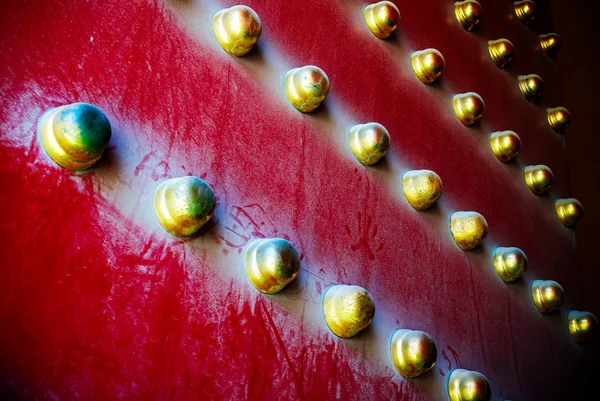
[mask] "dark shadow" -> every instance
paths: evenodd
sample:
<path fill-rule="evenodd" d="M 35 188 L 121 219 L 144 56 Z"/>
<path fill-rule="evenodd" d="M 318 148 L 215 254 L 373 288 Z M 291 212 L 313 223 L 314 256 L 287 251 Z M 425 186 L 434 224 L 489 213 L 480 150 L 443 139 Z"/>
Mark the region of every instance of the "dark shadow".
<path fill-rule="evenodd" d="M 374 170 L 376 174 L 388 175 L 393 173 L 390 163 L 386 157 L 381 158 L 376 164 L 369 166 L 368 167 L 373 170 Z"/>
<path fill-rule="evenodd" d="M 126 140 L 127 133 L 123 132 L 120 128 L 112 126 L 112 132 L 111 139 L 108 147 L 96 164 L 86 171 L 94 171 L 103 175 L 103 179 L 110 182 L 126 174 L 123 170 L 124 165 L 119 154 L 120 149 L 124 148 L 123 144 Z"/>
<path fill-rule="evenodd" d="M 384 43 L 392 45 L 398 47 L 403 47 L 402 45 L 402 41 L 403 41 L 401 33 L 399 32 L 400 26 L 398 26 L 398 28 L 394 31 L 392 33 L 388 38 L 384 39 Z"/>
<path fill-rule="evenodd" d="M 448 218 L 439 207 L 438 202 L 437 202 L 427 209 L 418 212 L 421 217 L 429 222 L 430 225 L 434 227 L 441 232 L 449 230 L 449 220 Z"/>
<path fill-rule="evenodd" d="M 326 98 L 313 112 L 305 113 L 308 119 L 315 123 L 319 126 L 324 123 L 331 125 L 333 122 L 332 116 L 330 112 L 330 108 Z"/>
<path fill-rule="evenodd" d="M 251 63 L 254 68 L 264 68 L 266 65 L 266 61 L 264 57 L 264 51 L 260 42 L 257 42 L 252 48 L 246 55 L 240 57 L 232 56 L 232 60 L 233 59 L 244 67 L 246 67 L 248 63 Z"/>

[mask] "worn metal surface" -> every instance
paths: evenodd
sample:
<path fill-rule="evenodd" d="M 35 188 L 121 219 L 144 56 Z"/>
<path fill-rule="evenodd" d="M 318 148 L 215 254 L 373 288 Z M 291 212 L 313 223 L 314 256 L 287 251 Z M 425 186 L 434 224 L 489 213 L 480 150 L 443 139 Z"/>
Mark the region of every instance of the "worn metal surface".
<path fill-rule="evenodd" d="M 246 1 L 259 14 L 264 32 L 253 51 L 241 59 L 227 55 L 211 35 L 211 16 L 234 1 L 20 1 L 3 1 L 0 11 L 0 135 L 0 203 L 4 215 L 0 224 L 0 389 L 3 395 L 20 399 L 368 399 L 443 400 L 450 370 L 460 368 L 481 372 L 489 379 L 494 399 L 582 399 L 590 384 L 598 348 L 575 344 L 566 323 L 567 309 L 593 310 L 597 276 L 588 262 L 593 256 L 591 223 L 582 220 L 581 254 L 576 251 L 575 232 L 562 226 L 553 207 L 555 198 L 599 199 L 585 174 L 569 186 L 569 166 L 580 172 L 586 168 L 579 159 L 591 149 L 583 139 L 596 119 L 585 115 L 588 78 L 575 76 L 582 66 L 570 59 L 577 36 L 562 25 L 565 45 L 557 62 L 540 52 L 538 34 L 552 31 L 552 3 L 540 4 L 534 25 L 542 33 L 529 29 L 515 17 L 512 1 L 481 1 L 485 14 L 478 28 L 468 33 L 456 22 L 452 1 L 395 1 L 402 15 L 396 34 L 386 42 L 370 34 L 358 1 Z M 81 174 L 63 170 L 47 157 L 36 138 L 36 123 L 45 110 L 71 102 L 89 102 L 104 110 L 114 131 L 109 148 L 94 168 Z M 191 240 L 176 239 L 164 231 L 151 208 L 154 190 L 163 179 L 191 174 L 208 181 L 218 199 L 214 218 Z M 302 265 L 298 277 L 280 293 L 269 297 L 258 292 L 245 277 L 242 250 L 253 238 L 278 237 L 290 240 L 299 251 Z M 378 310 L 371 326 L 351 340 L 338 339 L 328 330 L 322 315 L 321 294 L 332 284 L 356 284 L 371 292 Z M 404 380 L 394 369 L 388 344 L 395 329 L 425 330 L 435 340 L 439 353 L 436 367 L 415 380 Z M 286 70 L 311 63 L 326 70 L 332 88 L 325 102 L 311 115 L 300 113 L 287 101 L 282 81 Z M 392 147 L 379 166 L 364 167 L 355 160 L 345 140 L 349 127 L 364 121 L 378 121 L 390 131 Z M 413 169 L 432 169 L 443 179 L 444 193 L 433 208 L 419 213 L 408 204 L 402 192 L 402 174 Z M 448 217 L 456 210 L 476 210 L 486 218 L 491 231 L 483 247 L 467 253 L 456 247 L 448 228 Z M 517 246 L 526 253 L 530 264 L 523 281 L 506 285 L 495 273 L 491 255 L 494 246 Z M 565 306 L 556 316 L 541 315 L 531 300 L 529 285 L 535 278 L 559 280 L 565 291 Z M 443 54 L 447 65 L 438 83 L 425 87 L 411 71 L 410 51 L 434 47 Z M 486 113 L 474 127 L 464 127 L 453 114 L 451 94 L 475 91 L 485 100 Z M 523 145 L 515 162 L 500 164 L 489 147 L 488 133 L 508 129 L 518 133 Z M 522 178 L 522 166 L 542 163 L 553 169 L 555 181 L 547 196 L 532 196 Z M 507 70 L 499 70 L 487 55 L 487 40 L 507 36 L 515 45 L 516 55 Z M 517 76 L 528 73 L 540 74 L 546 87 L 539 104 L 529 104 L 518 91 Z M 545 107 L 568 106 L 574 121 L 567 138 L 555 135 L 546 120 Z M 565 160 L 566 143 L 581 154 Z"/>

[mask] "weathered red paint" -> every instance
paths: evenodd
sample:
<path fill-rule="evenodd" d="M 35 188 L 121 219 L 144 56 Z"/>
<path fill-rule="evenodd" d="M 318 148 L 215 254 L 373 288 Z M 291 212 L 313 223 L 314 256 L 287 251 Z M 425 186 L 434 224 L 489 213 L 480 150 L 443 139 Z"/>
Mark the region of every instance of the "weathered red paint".
<path fill-rule="evenodd" d="M 537 277 L 558 280 L 567 293 L 566 307 L 583 308 L 580 287 L 589 275 L 574 269 L 574 232 L 561 226 L 553 212 L 553 198 L 571 195 L 563 140 L 544 124 L 544 106 L 563 104 L 555 64 L 536 50 L 536 34 L 510 16 L 510 2 L 482 1 L 486 16 L 481 31 L 467 34 L 453 19 L 452 2 L 396 1 L 403 19 L 394 40 L 378 41 L 361 22 L 361 2 L 323 1 L 274 2 L 246 1 L 261 17 L 264 32 L 257 49 L 243 60 L 230 57 L 209 36 L 207 15 L 234 2 L 140 1 L 56 2 L 19 1 L 1 5 L 0 82 L 4 94 L 0 101 L 0 175 L 2 208 L 0 290 L 0 391 L 20 399 L 373 399 L 430 400 L 444 398 L 447 373 L 456 366 L 480 371 L 490 379 L 495 399 L 581 399 L 593 365 L 587 349 L 572 343 L 565 324 L 566 308 L 559 316 L 541 317 L 529 299 L 528 281 Z M 36 121 L 47 108 L 82 100 L 103 108 L 115 129 L 109 151 L 93 170 L 76 174 L 57 167 L 42 151 L 36 137 Z M 163 231 L 153 214 L 151 197 L 159 179 L 192 173 L 208 181 L 219 198 L 214 222 L 191 241 L 175 239 Z M 291 240 L 302 254 L 302 270 L 297 281 L 281 295 L 259 295 L 245 279 L 240 253 L 250 238 L 278 236 Z M 320 313 L 320 297 L 328 284 L 358 284 L 368 289 L 378 303 L 373 326 L 353 340 L 340 340 L 328 331 Z M 405 381 L 393 370 L 387 347 L 392 331 L 401 327 L 427 331 L 436 340 L 440 353 L 436 367 L 419 380 Z M 287 102 L 279 81 L 288 68 L 315 63 L 327 72 L 333 88 L 323 107 L 312 115 L 301 115 Z M 355 162 L 345 143 L 346 130 L 355 122 L 379 121 L 391 132 L 392 148 L 385 163 L 372 169 Z M 446 190 L 435 209 L 415 212 L 403 198 L 400 182 L 404 170 L 428 168 L 440 174 Z M 446 223 L 454 210 L 476 210 L 486 217 L 492 231 L 484 248 L 465 254 L 453 244 Z M 495 245 L 522 247 L 531 262 L 526 282 L 507 285 L 495 276 L 489 255 Z M 409 52 L 433 46 L 442 52 L 448 65 L 439 84 L 427 88 L 410 71 Z M 473 129 L 462 126 L 451 113 L 451 93 L 477 91 L 487 103 L 483 121 Z M 518 163 L 498 164 L 486 143 L 489 131 L 515 129 L 524 141 Z M 522 181 L 522 165 L 545 163 L 555 172 L 555 183 L 548 197 L 534 197 Z M 485 41 L 506 36 L 517 46 L 517 55 L 509 71 L 498 70 L 486 56 Z M 540 105 L 528 104 L 518 91 L 516 74 L 536 72 L 544 78 L 547 87 Z"/>

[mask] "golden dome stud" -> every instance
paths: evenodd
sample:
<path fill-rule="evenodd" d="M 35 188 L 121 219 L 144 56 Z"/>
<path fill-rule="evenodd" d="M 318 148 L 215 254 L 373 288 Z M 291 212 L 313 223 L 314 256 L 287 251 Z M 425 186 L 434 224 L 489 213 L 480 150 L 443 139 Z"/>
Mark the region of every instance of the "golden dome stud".
<path fill-rule="evenodd" d="M 330 330 L 337 336 L 343 338 L 351 338 L 367 327 L 372 322 L 375 312 L 375 304 L 373 299 L 369 292 L 362 287 L 350 285 L 335 285 L 326 290 L 323 299 L 323 310 L 325 320 Z"/>
<path fill-rule="evenodd" d="M 445 61 L 442 55 L 438 50 L 431 48 L 419 51 L 416 51 L 411 54 L 411 60 L 413 71 L 420 81 L 425 84 L 431 84 L 441 75 L 445 66 Z"/>
<path fill-rule="evenodd" d="M 427 209 L 433 205 L 439 198 L 442 195 L 443 189 L 441 178 L 434 172 L 429 170 L 412 170 L 404 173 L 402 180 L 404 195 L 411 206 L 415 209 L 421 211 Z"/>
<path fill-rule="evenodd" d="M 547 119 L 550 126 L 556 133 L 560 134 L 564 133 L 564 131 L 571 123 L 571 114 L 566 108 L 562 107 L 556 107 L 552 108 L 547 108 Z"/>
<path fill-rule="evenodd" d="M 480 214 L 476 212 L 468 212 L 460 211 L 452 214 L 450 218 L 450 228 L 453 239 L 459 248 L 465 251 L 471 250 L 484 242 L 489 230 L 488 225 L 484 217 Z"/>
<path fill-rule="evenodd" d="M 483 11 L 481 5 L 477 1 L 473 0 L 467 0 L 455 2 L 455 14 L 456 18 L 461 25 L 465 30 L 470 31 L 479 23 L 482 17 Z"/>
<path fill-rule="evenodd" d="M 556 57 L 561 48 L 563 43 L 561 38 L 558 34 L 554 33 L 550 33 L 548 34 L 543 34 L 539 36 L 540 44 L 542 49 L 548 56 L 552 57 Z"/>
<path fill-rule="evenodd" d="M 499 247 L 493 250 L 493 263 L 499 277 L 505 282 L 513 282 L 522 276 L 527 269 L 528 261 L 526 255 L 521 249 L 514 247 Z"/>
<path fill-rule="evenodd" d="M 521 145 L 520 137 L 514 131 L 498 131 L 490 134 L 490 146 L 494 154 L 499 161 L 506 163 L 518 155 Z"/>
<path fill-rule="evenodd" d="M 532 298 L 535 305 L 539 312 L 546 314 L 554 312 L 562 305 L 564 297 L 564 292 L 562 287 L 557 282 L 550 280 L 536 280 L 532 282 L 531 289 Z"/>
<path fill-rule="evenodd" d="M 43 114 L 39 121 L 38 132 L 42 146 L 51 159 L 64 168 L 77 171 L 88 169 L 98 161 L 109 144 L 112 132 L 110 122 L 104 113 L 98 107 L 85 103 L 74 103 L 52 109 Z"/>
<path fill-rule="evenodd" d="M 246 55 L 260 38 L 262 31 L 262 27 L 260 19 L 256 12 L 252 9 L 244 5 L 238 5 L 221 10 L 214 15 L 212 22 L 212 27 L 214 35 L 221 46 L 226 52 L 236 56 L 242 56 Z"/>
<path fill-rule="evenodd" d="M 529 0 L 524 0 L 522 1 L 518 1 L 514 2 L 514 7 L 515 13 L 518 18 L 523 24 L 528 25 L 535 17 L 536 9 L 536 5 L 533 1 Z"/>
<path fill-rule="evenodd" d="M 329 93 L 330 86 L 328 77 L 323 70 L 316 66 L 311 65 L 293 69 L 287 72 L 284 78 L 284 87 L 288 99 L 293 106 L 300 111 L 306 113 L 314 111 L 323 101 Z"/>
<path fill-rule="evenodd" d="M 154 211 L 159 221 L 166 230 L 172 235 L 182 237 L 188 237 L 194 234 L 208 222 L 214 213 L 216 207 L 216 203 L 214 193 L 210 185 L 198 177 L 192 176 L 183 176 L 185 177 L 171 178 L 161 183 L 157 188 L 154 195 Z"/>
<path fill-rule="evenodd" d="M 414 378 L 430 370 L 435 364 L 437 357 L 437 349 L 434 341 L 427 333 L 420 331 L 416 331 L 403 329 L 395 332 L 392 338 L 391 343 L 390 350 L 393 362 L 399 373 L 406 378 Z"/>
<path fill-rule="evenodd" d="M 503 68 L 511 61 L 515 51 L 514 46 L 508 39 L 501 39 L 488 41 L 488 51 L 491 58 L 497 67 Z"/>
<path fill-rule="evenodd" d="M 489 401 L 491 398 L 491 389 L 488 379 L 482 374 L 478 372 L 461 369 L 454 369 L 450 374 L 448 382 L 448 393 L 450 401 Z"/>
<path fill-rule="evenodd" d="M 577 199 L 571 198 L 564 199 L 559 199 L 555 202 L 555 206 L 556 212 L 560 220 L 564 226 L 569 227 L 573 227 L 584 215 L 584 210 L 582 205 Z"/>
<path fill-rule="evenodd" d="M 481 118 L 485 109 L 485 105 L 483 100 L 477 93 L 471 92 L 453 95 L 452 102 L 454 111 L 459 121 L 465 125 L 471 125 Z"/>
<path fill-rule="evenodd" d="M 372 122 L 372 123 L 354 125 L 348 132 L 348 140 L 350 148 L 357 160 L 364 165 L 372 165 L 378 162 L 388 151 L 390 147 L 390 136 L 385 127 L 380 124 Z"/>
<path fill-rule="evenodd" d="M 279 292 L 292 281 L 296 278 L 300 267 L 300 261 L 298 253 L 295 247 L 288 240 L 277 238 L 269 238 L 267 239 L 257 239 L 249 243 L 244 252 L 244 258 L 245 268 L 249 279 L 254 286 L 263 293 L 272 294 Z"/>
<path fill-rule="evenodd" d="M 522 75 L 518 77 L 518 85 L 521 92 L 527 101 L 532 102 L 536 101 L 543 93 L 543 80 L 539 75 L 533 74 L 528 75 Z"/>
<path fill-rule="evenodd" d="M 540 195 L 547 191 L 551 187 L 553 180 L 553 174 L 550 168 L 544 165 L 535 165 L 531 166 L 526 166 L 524 169 L 524 178 L 527 185 L 531 192 L 536 195 Z"/>
<path fill-rule="evenodd" d="M 583 342 L 589 339 L 591 335 L 598 331 L 599 324 L 598 319 L 592 313 L 583 311 L 569 311 L 567 317 L 569 331 L 573 339 L 577 342 Z"/>
<path fill-rule="evenodd" d="M 380 39 L 386 39 L 395 31 L 400 20 L 400 13 L 396 5 L 389 1 L 381 1 L 377 3 L 367 5 L 364 9 L 364 15 L 366 23 L 373 34 Z"/>

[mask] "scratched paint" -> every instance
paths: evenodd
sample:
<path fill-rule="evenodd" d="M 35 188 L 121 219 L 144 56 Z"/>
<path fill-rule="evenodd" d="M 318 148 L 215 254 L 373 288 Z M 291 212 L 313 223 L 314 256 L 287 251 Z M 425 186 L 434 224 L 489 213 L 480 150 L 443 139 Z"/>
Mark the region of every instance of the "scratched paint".
<path fill-rule="evenodd" d="M 562 320 L 542 318 L 529 302 L 526 283 L 507 287 L 494 274 L 489 258 L 494 243 L 523 247 L 532 262 L 533 277 L 549 274 L 567 289 L 577 280 L 564 272 L 573 255 L 570 232 L 553 223 L 550 199 L 534 198 L 519 184 L 517 166 L 499 165 L 485 145 L 486 132 L 496 127 L 511 104 L 521 136 L 541 144 L 523 155 L 523 161 L 543 156 L 563 167 L 561 143 L 525 117 L 531 106 L 513 92 L 505 92 L 507 77 L 488 64 L 476 62 L 483 52 L 468 53 L 451 45 L 461 31 L 448 23 L 449 35 L 426 18 L 431 38 L 418 33 L 416 16 L 423 6 L 400 7 L 407 22 L 398 42 L 376 42 L 351 12 L 360 7 L 332 1 L 318 15 L 303 13 L 305 2 L 266 8 L 257 2 L 248 2 L 259 14 L 265 28 L 263 54 L 242 62 L 225 55 L 206 34 L 192 26 L 198 16 L 219 8 L 217 3 L 173 5 L 151 0 L 132 5 L 114 0 L 101 4 L 70 4 L 66 14 L 64 1 L 12 5 L 2 34 L 0 75 L 7 94 L 0 102 L 1 153 L 0 178 L 6 190 L 0 196 L 7 218 L 0 227 L 6 247 L 0 253 L 6 269 L 0 270 L 0 320 L 9 329 L 0 333 L 2 389 L 24 398 L 165 399 L 438 399 L 444 395 L 447 372 L 456 367 L 480 370 L 490 378 L 495 397 L 558 398 L 563 390 L 558 382 L 521 380 L 525 371 L 533 377 L 567 377 L 577 382 L 583 355 L 566 337 Z M 106 111 L 114 127 L 112 145 L 97 167 L 79 175 L 56 167 L 40 149 L 36 139 L 35 122 L 47 108 L 75 101 L 90 101 Z M 216 190 L 218 206 L 212 223 L 190 242 L 170 238 L 152 215 L 151 196 L 160 180 L 189 173 L 203 178 Z M 258 294 L 245 279 L 240 253 L 251 239 L 275 236 L 291 240 L 302 254 L 302 270 L 296 283 L 272 298 Z M 374 295 L 378 310 L 371 328 L 354 340 L 342 341 L 329 333 L 320 315 L 320 296 L 327 286 L 338 283 L 363 285 Z M 442 350 L 436 369 L 420 380 L 406 381 L 394 372 L 387 350 L 389 335 L 398 327 L 426 330 Z M 332 92 L 321 114 L 304 117 L 290 107 L 275 83 L 287 68 L 312 62 L 323 67 L 331 79 Z M 344 127 L 353 119 L 376 120 L 390 129 L 393 146 L 387 165 L 365 170 L 343 147 Z M 421 214 L 411 209 L 396 186 L 402 172 L 411 168 L 432 168 L 442 176 L 446 190 L 435 209 Z M 455 248 L 447 231 L 448 212 L 469 206 L 485 214 L 492 229 L 490 245 L 467 255 Z M 446 57 L 464 70 L 447 68 L 442 87 L 430 89 L 419 84 L 403 61 L 409 50 L 435 40 Z M 457 124 L 444 101 L 476 74 L 482 74 L 474 83 L 488 104 L 484 125 L 472 131 Z M 308 26 L 321 28 L 305 41 L 290 41 L 276 31 L 295 36 Z M 329 34 L 333 14 L 346 34 L 342 44 Z M 569 187 L 563 169 L 554 166 L 560 193 Z M 533 234 L 542 228 L 547 234 L 542 245 L 533 241 Z M 69 38 L 70 56 L 56 45 Z M 374 81 L 372 76 L 395 76 L 391 81 Z M 443 6 L 431 18 L 444 21 Z M 479 37 L 469 37 L 469 45 L 483 45 Z M 30 21 L 35 31 L 26 30 L 19 21 Z M 386 61 L 365 66 L 363 58 Z"/>

